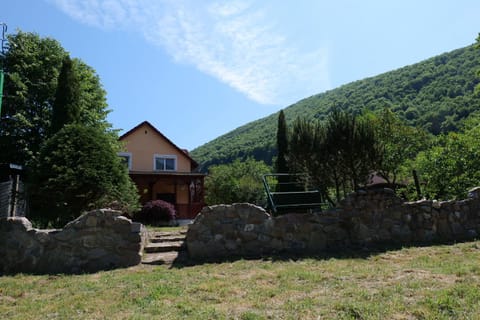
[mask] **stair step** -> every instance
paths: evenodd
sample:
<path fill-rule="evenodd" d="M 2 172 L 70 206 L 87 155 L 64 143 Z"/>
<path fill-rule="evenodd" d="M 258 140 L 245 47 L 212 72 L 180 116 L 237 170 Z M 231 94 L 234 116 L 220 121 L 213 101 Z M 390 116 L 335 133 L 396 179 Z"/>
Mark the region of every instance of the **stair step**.
<path fill-rule="evenodd" d="M 157 265 L 164 264 L 171 264 L 176 261 L 178 262 L 187 260 L 186 259 L 186 255 L 187 255 L 186 251 L 168 251 L 170 252 L 154 253 L 150 253 L 143 256 L 142 263 L 145 264 Z"/>
<path fill-rule="evenodd" d="M 175 242 L 184 241 L 186 237 L 183 235 L 172 235 L 170 236 L 160 236 L 154 237 L 150 239 L 150 242 L 154 243 L 163 242 Z"/>
<path fill-rule="evenodd" d="M 185 230 L 173 231 L 156 231 L 150 232 L 151 236 L 161 236 L 186 235 L 187 231 L 186 228 Z"/>
<path fill-rule="evenodd" d="M 179 251 L 183 249 L 184 247 L 184 241 L 177 241 L 175 242 L 169 242 L 149 243 L 145 248 L 145 252 L 150 253 L 158 252 Z"/>

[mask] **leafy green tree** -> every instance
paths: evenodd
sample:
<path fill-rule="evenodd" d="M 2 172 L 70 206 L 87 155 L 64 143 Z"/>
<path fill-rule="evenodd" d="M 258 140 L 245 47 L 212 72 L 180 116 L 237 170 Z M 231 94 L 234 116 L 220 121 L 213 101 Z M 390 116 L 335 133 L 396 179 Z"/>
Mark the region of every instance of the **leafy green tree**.
<path fill-rule="evenodd" d="M 50 38 L 40 38 L 38 34 L 19 32 L 8 36 L 10 47 L 5 55 L 4 66 L 6 74 L 4 90 L 4 98 L 2 110 L 2 118 L 0 122 L 0 133 L 2 148 L 0 155 L 0 162 L 11 162 L 21 164 L 27 164 L 37 155 L 40 147 L 46 136 L 50 125 L 51 109 L 55 96 L 57 81 L 63 58 L 68 55 L 57 41 Z"/>
<path fill-rule="evenodd" d="M 116 207 L 128 212 L 136 205 L 136 194 L 135 189 L 124 167 L 118 167 L 117 151 L 120 147 L 116 133 L 106 119 L 108 112 L 105 93 L 94 70 L 78 59 L 70 60 L 68 54 L 56 40 L 49 38 L 41 38 L 35 33 L 19 32 L 9 36 L 10 49 L 6 52 L 4 61 L 7 74 L 5 89 L 6 98 L 0 123 L 0 134 L 2 149 L 0 156 L 0 162 L 11 162 L 26 165 L 29 169 L 28 193 L 31 197 L 31 213 L 33 218 L 58 225 L 78 215 L 81 211 L 113 202 L 117 202 Z"/>
<path fill-rule="evenodd" d="M 62 66 L 58 81 L 55 98 L 52 110 L 51 133 L 53 134 L 62 129 L 64 125 L 69 124 L 79 123 L 81 106 L 80 105 L 81 100 L 80 91 L 81 93 L 80 83 L 75 70 L 74 70 L 72 61 L 67 55 L 63 60 Z"/>
<path fill-rule="evenodd" d="M 376 159 L 376 172 L 389 183 L 395 184 L 400 174 L 405 171 L 405 167 L 409 162 L 413 161 L 419 152 L 428 148 L 430 145 L 432 137 L 423 129 L 409 126 L 397 115 L 388 108 L 385 108 L 378 116 L 372 113 L 368 113 L 363 117 L 375 128 L 376 142 L 377 148 L 379 155 Z"/>
<path fill-rule="evenodd" d="M 462 132 L 458 133 L 451 133 L 439 137 L 437 145 L 426 151 L 420 152 L 415 161 L 415 165 L 420 173 L 420 180 L 424 182 L 423 191 L 427 198 L 440 199 L 458 199 L 465 198 L 467 190 L 480 184 L 480 116 L 475 116 L 468 121 Z"/>
<path fill-rule="evenodd" d="M 15 34 L 7 35 L 10 46 L 4 57 L 4 65 L 6 73 L 2 111 L 2 117 L 0 123 L 0 142 L 2 149 L 0 156 L 0 162 L 9 162 L 28 165 L 36 158 L 42 143 L 49 135 L 58 84 L 58 79 L 64 59 L 69 56 L 59 42 L 51 38 L 41 38 L 38 34 L 19 31 Z M 72 68 L 80 86 L 78 99 L 80 107 L 80 122 L 85 125 L 100 128 L 110 134 L 115 135 L 106 119 L 109 112 L 106 100 L 106 93 L 102 87 L 98 76 L 93 69 L 78 59 L 72 59 Z"/>
<path fill-rule="evenodd" d="M 66 125 L 49 139 L 42 147 L 34 170 L 31 188 L 31 211 L 33 220 L 37 221 L 44 225 L 49 224 L 60 226 L 80 215 L 83 211 L 95 208 L 109 206 L 114 202 L 116 207 L 120 206 L 127 214 L 138 207 L 138 195 L 135 187 L 128 175 L 128 171 L 117 155 L 118 149 L 114 148 L 109 136 L 99 129 L 76 124 Z"/>
<path fill-rule="evenodd" d="M 271 172 L 271 168 L 266 165 L 263 161 L 257 161 L 250 158 L 243 162 L 237 160 L 231 164 L 227 165 L 218 165 L 210 167 L 210 171 L 205 180 L 205 184 L 206 194 L 205 199 L 208 205 L 223 204 L 227 204 L 245 202 L 261 205 L 265 205 L 265 193 L 262 181 L 263 175 Z"/>
<path fill-rule="evenodd" d="M 111 111 L 108 107 L 106 96 L 106 92 L 102 85 L 99 77 L 95 70 L 79 59 L 72 59 L 73 64 L 73 68 L 80 84 L 79 100 L 81 101 L 80 123 L 89 126 L 97 127 L 107 132 L 114 133 L 116 139 L 116 131 L 112 129 L 112 125 L 107 120 L 107 116 Z"/>

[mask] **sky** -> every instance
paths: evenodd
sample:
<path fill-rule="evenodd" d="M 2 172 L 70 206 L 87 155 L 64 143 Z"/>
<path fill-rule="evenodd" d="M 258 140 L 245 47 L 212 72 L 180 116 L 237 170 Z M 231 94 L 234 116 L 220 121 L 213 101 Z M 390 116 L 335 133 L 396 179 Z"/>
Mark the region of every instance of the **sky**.
<path fill-rule="evenodd" d="M 37 33 L 41 36 L 55 38 L 75 58 L 79 58 L 96 70 L 106 91 L 110 110 L 108 121 L 122 133 L 147 120 L 181 148 L 192 150 L 240 126 L 276 112 L 302 99 L 348 83 L 415 63 L 436 55 L 472 44 L 480 31 L 480 1 L 476 0 L 276 0 L 234 0 L 230 1 L 196 0 L 1 0 L 0 5 L 0 21 L 8 24 L 8 34 L 18 30 Z"/>

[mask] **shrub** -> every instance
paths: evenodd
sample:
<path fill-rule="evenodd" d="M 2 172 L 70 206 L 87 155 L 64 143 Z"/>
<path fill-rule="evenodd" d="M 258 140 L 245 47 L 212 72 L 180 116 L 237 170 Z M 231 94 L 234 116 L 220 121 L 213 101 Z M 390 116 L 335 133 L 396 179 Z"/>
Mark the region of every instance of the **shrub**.
<path fill-rule="evenodd" d="M 140 212 L 135 215 L 135 219 L 143 223 L 153 225 L 161 224 L 163 222 L 170 222 L 171 220 L 175 220 L 176 216 L 175 208 L 171 203 L 161 200 L 153 200 L 146 203 L 142 208 Z"/>
<path fill-rule="evenodd" d="M 209 168 L 209 174 L 205 179 L 206 201 L 209 205 L 224 204 L 247 202 L 259 205 L 265 205 L 266 200 L 264 188 L 262 181 L 263 174 L 270 173 L 271 169 L 262 161 L 257 161 L 251 157 L 244 161 L 237 160 L 230 164 L 224 164 L 213 166 Z"/>
<path fill-rule="evenodd" d="M 136 188 L 128 175 L 128 171 L 117 155 L 116 140 L 110 135 L 97 128 L 78 125 L 66 125 L 62 129 L 46 140 L 42 147 L 37 160 L 31 169 L 29 188 L 31 213 L 29 218 L 45 226 L 60 227 L 79 216 L 82 212 L 98 208 L 108 207 L 112 202 L 116 201 L 125 213 L 134 212 L 138 207 L 138 196 Z"/>

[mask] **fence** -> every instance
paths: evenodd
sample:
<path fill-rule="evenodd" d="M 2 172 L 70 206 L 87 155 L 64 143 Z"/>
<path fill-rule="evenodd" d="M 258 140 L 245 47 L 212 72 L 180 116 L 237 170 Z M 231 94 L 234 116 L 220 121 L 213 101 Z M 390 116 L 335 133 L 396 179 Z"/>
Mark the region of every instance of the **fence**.
<path fill-rule="evenodd" d="M 20 179 L 18 175 L 11 177 L 8 181 L 0 182 L 0 217 L 25 216 L 26 212 L 26 205 L 24 184 Z"/>

